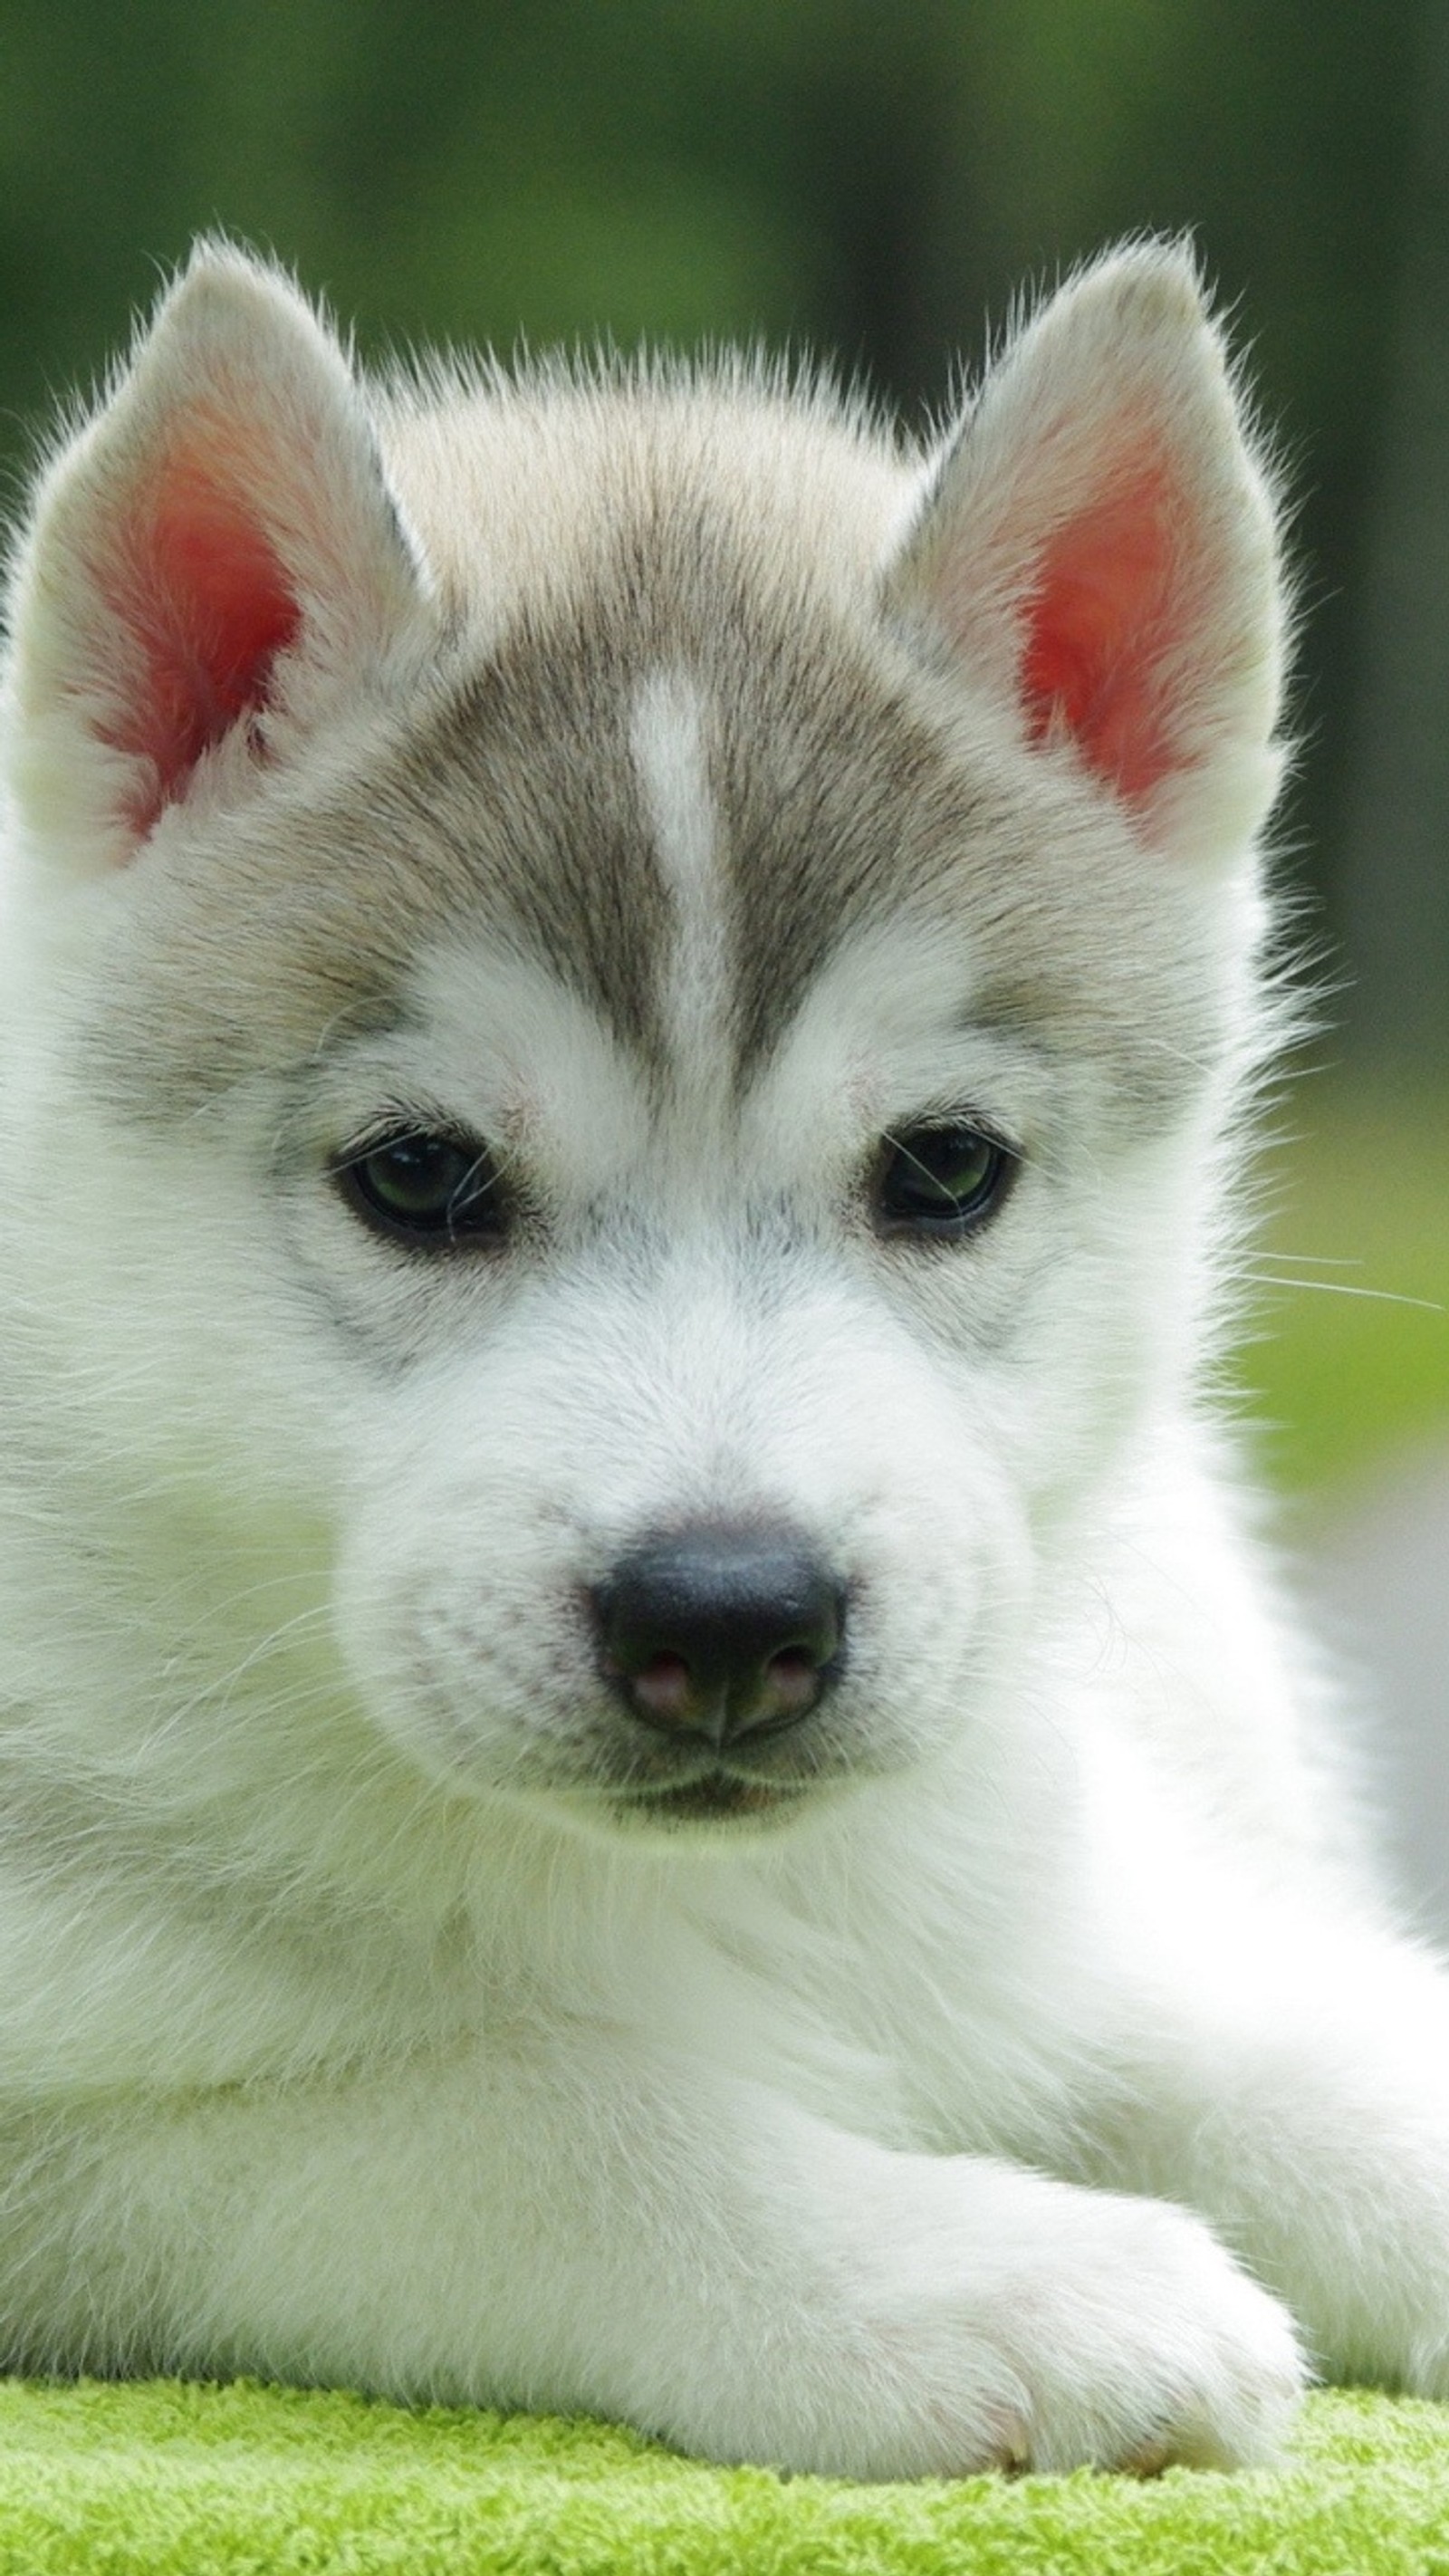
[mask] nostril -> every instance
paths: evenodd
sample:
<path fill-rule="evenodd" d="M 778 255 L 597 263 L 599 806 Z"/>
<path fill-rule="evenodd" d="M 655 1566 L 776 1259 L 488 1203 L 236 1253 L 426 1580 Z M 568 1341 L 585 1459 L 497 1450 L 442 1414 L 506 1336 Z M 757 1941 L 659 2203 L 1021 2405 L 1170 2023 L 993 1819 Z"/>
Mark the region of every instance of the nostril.
<path fill-rule="evenodd" d="M 665 1727 L 686 1726 L 690 1721 L 690 1703 L 694 1685 L 689 1665 L 681 1655 L 665 1652 L 656 1655 L 638 1671 L 626 1676 L 629 1695 L 640 1714 Z"/>
<path fill-rule="evenodd" d="M 765 1669 L 765 1679 L 781 1715 L 803 1714 L 814 1702 L 819 1692 L 822 1663 L 829 1660 L 828 1654 L 819 1659 L 803 1646 L 783 1650 L 771 1658 Z"/>
<path fill-rule="evenodd" d="M 594 1597 L 605 1667 L 635 1715 L 660 1730 L 703 1736 L 715 1745 L 754 1730 L 782 1731 L 809 1713 L 837 1666 L 843 1643 L 844 1594 L 830 1571 L 791 1531 L 699 1523 L 647 1543 L 626 1557 Z"/>

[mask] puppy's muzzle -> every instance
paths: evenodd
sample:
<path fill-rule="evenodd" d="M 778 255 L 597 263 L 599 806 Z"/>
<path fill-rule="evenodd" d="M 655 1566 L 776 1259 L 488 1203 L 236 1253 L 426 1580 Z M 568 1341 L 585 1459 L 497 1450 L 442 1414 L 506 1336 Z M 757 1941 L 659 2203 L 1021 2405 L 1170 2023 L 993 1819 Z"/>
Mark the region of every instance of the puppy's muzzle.
<path fill-rule="evenodd" d="M 626 1557 L 593 1596 L 605 1671 L 635 1718 L 678 1741 L 694 1740 L 718 1752 L 741 1739 L 780 1735 L 807 1717 L 842 1664 L 845 1639 L 845 1593 L 830 1570 L 790 1531 L 778 1528 L 699 1523 L 647 1543 Z"/>

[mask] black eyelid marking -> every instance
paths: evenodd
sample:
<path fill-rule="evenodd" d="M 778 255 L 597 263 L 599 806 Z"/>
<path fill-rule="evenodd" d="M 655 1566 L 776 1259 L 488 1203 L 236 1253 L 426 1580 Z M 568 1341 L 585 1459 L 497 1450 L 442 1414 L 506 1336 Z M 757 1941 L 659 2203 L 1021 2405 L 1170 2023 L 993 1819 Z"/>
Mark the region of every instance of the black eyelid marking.
<path fill-rule="evenodd" d="M 329 1170 L 340 1171 L 400 1140 L 426 1137 L 438 1143 L 451 1145 L 464 1153 L 475 1153 L 481 1148 L 478 1136 L 455 1119 L 423 1102 L 409 1107 L 401 1102 L 385 1102 L 359 1127 L 347 1143 L 329 1157 Z"/>

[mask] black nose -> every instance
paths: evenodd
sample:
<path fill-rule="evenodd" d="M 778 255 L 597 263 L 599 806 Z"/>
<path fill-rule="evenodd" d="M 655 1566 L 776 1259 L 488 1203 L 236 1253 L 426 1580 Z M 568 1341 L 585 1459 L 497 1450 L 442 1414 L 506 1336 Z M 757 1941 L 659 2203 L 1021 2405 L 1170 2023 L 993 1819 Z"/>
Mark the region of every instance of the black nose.
<path fill-rule="evenodd" d="M 648 1543 L 623 1560 L 596 1596 L 606 1671 L 620 1682 L 631 1710 L 645 1723 L 669 1734 L 702 1736 L 717 1749 L 745 1733 L 778 1732 L 798 1722 L 813 1707 L 842 1650 L 844 1625 L 844 1592 L 820 1561 L 788 1531 L 701 1523 Z"/>

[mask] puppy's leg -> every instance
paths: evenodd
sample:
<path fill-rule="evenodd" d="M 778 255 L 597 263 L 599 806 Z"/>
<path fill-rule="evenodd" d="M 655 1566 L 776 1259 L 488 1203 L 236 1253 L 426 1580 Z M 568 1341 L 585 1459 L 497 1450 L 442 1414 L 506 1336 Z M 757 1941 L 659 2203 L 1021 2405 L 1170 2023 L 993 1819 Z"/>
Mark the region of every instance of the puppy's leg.
<path fill-rule="evenodd" d="M 358 2080 L 348 2091 L 240 2091 L 165 2115 L 118 2111 L 50 2144 L 26 2243 L 24 2203 L 10 2202 L 11 2356 L 30 2365 L 132 2362 L 369 2386 L 399 2393 L 587 2410 L 631 2421 L 702 2454 L 876 2478 L 992 2466 L 1252 2461 L 1270 2453 L 1299 2381 L 1296 2348 L 1285 2316 L 1188 2213 L 970 2159 L 895 2153 L 829 2129 L 773 2096 L 619 2040 L 582 2036 L 568 2044 Z M 151 2321 L 138 2355 L 135 2319 Z"/>
<path fill-rule="evenodd" d="M 1163 2193 L 1200 2211 L 1294 2313 L 1316 2365 L 1329 2377 L 1359 2377 L 1449 2397 L 1449 1977 L 1411 1946 L 1369 1930 L 1353 1934 L 1250 1908 L 1201 1928 L 1192 1959 L 1146 1983 L 1127 2008 L 1123 2098 L 1091 2175 L 1117 2188 Z"/>

